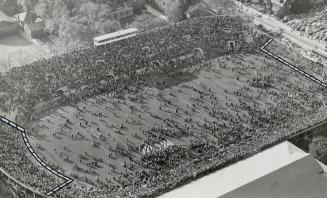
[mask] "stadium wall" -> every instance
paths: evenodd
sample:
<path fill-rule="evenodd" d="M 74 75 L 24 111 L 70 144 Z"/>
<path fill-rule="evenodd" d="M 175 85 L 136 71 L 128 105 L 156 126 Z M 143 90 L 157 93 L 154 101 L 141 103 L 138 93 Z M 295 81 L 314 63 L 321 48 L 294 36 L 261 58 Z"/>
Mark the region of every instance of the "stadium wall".
<path fill-rule="evenodd" d="M 7 173 L 6 171 L 1 168 L 0 169 L 0 177 L 5 184 L 8 185 L 8 186 L 13 193 L 14 195 L 14 197 L 25 198 L 53 198 L 48 196 L 43 195 L 30 187 L 27 186 L 18 181 Z"/>

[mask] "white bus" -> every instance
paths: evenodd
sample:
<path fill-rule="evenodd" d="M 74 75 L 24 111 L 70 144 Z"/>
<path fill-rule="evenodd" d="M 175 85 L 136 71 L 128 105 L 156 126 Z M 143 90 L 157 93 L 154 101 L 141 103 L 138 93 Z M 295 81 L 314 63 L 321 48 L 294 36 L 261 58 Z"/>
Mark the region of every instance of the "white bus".
<path fill-rule="evenodd" d="M 99 46 L 103 45 L 117 41 L 132 37 L 136 35 L 138 31 L 138 29 L 136 28 L 130 28 L 126 29 L 115 32 L 100 36 L 94 38 L 94 46 Z"/>

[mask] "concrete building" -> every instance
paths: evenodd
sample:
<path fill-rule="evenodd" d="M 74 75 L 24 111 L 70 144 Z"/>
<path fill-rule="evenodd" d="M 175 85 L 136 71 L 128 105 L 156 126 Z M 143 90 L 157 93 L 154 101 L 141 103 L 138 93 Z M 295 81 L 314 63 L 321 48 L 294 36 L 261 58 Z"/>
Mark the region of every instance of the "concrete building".
<path fill-rule="evenodd" d="M 37 16 L 36 14 L 30 11 L 26 11 L 15 15 L 16 20 L 17 19 L 19 26 L 25 35 L 30 38 L 36 38 L 40 37 L 44 34 L 45 22 L 44 20 L 38 17 Z"/>
<path fill-rule="evenodd" d="M 145 0 L 125 0 L 120 2 L 114 1 L 116 2 L 108 1 L 109 6 L 110 4 L 111 12 L 111 18 L 115 20 L 121 22 L 119 23 L 124 24 L 132 22 L 135 14 L 139 14 L 145 7 Z"/>
<path fill-rule="evenodd" d="M 306 153 L 294 145 L 286 141 L 258 153 L 254 155 L 201 178 L 181 187 L 162 195 L 158 198 L 173 198 L 178 197 L 199 198 L 197 197 L 206 198 L 274 198 L 281 197 L 290 198 L 327 198 L 327 170 L 326 166 L 313 158 L 310 154 Z"/>
<path fill-rule="evenodd" d="M 138 14 L 139 13 L 144 9 L 145 9 L 145 0 L 131 0 L 127 1 L 128 8 L 129 7 L 133 8 L 133 10 L 134 14 Z"/>

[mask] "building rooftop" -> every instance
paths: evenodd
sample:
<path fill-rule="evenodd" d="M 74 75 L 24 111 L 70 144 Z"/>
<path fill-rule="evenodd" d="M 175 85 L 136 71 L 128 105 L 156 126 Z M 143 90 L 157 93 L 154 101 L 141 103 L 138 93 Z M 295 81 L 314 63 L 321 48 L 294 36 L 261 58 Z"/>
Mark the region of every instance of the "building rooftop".
<path fill-rule="evenodd" d="M 321 164 L 317 161 L 310 155 L 304 157 L 295 161 L 288 165 L 283 167 L 239 188 L 236 189 L 221 197 L 222 198 L 275 198 L 279 197 L 294 198 L 323 198 L 327 197 L 327 179 L 325 169 L 325 165 Z"/>
<path fill-rule="evenodd" d="M 1 22 L 6 23 L 11 23 L 15 22 L 14 18 L 12 18 L 8 16 L 4 13 L 1 11 L 0 12 L 0 23 L 3 23 Z"/>
<path fill-rule="evenodd" d="M 20 21 L 26 24 L 30 24 L 43 21 L 43 19 L 39 18 L 36 14 L 30 11 L 26 11 L 15 15 L 15 19 L 16 18 Z"/>
<path fill-rule="evenodd" d="M 314 197 L 323 198 L 327 197 L 327 177 L 320 173 L 324 170 L 315 159 L 310 155 L 288 142 L 284 142 L 279 144 L 238 162 L 199 179 L 177 189 L 160 196 L 160 198 L 173 198 L 178 197 L 199 198 L 215 198 L 219 197 L 224 198 L 266 198 L 287 197 L 306 198 L 311 196 L 307 196 L 316 191 L 320 192 Z M 304 189 L 297 191 L 295 189 L 301 188 L 307 183 Z M 300 191 L 306 196 L 300 196 Z"/>
<path fill-rule="evenodd" d="M 127 0 L 111 0 L 109 1 L 108 2 L 108 3 L 110 7 L 111 10 L 114 11 L 115 11 L 129 7 L 127 5 Z"/>

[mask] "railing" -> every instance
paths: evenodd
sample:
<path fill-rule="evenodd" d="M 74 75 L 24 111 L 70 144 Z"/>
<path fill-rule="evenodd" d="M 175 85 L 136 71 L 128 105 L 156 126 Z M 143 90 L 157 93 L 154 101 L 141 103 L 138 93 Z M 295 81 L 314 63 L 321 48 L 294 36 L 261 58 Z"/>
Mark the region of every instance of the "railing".
<path fill-rule="evenodd" d="M 25 198 L 49 198 L 49 196 L 46 196 L 32 188 L 27 186 L 24 184 L 20 182 L 11 176 L 11 175 L 1 168 L 0 169 L 0 177 L 4 182 L 4 183 L 8 185 L 11 190 L 15 193 L 14 197 Z"/>

